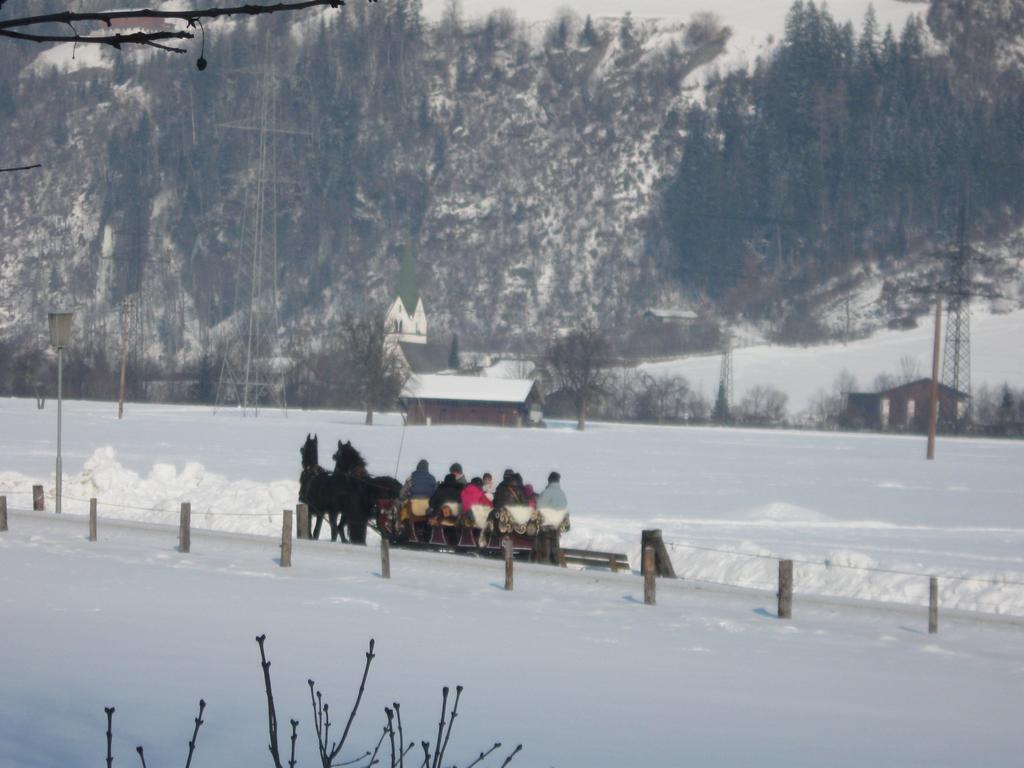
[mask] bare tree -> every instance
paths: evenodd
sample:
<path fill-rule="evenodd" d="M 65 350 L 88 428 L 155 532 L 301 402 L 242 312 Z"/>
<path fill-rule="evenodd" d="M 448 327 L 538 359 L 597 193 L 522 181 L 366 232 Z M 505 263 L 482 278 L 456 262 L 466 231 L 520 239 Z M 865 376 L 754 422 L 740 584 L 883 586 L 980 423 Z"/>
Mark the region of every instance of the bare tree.
<path fill-rule="evenodd" d="M 216 2 L 196 8 L 179 10 L 155 10 L 140 8 L 81 12 L 68 10 L 42 14 L 20 14 L 0 19 L 0 37 L 38 43 L 61 43 L 72 42 L 78 45 L 104 45 L 120 50 L 127 46 L 149 47 L 180 54 L 188 53 L 186 49 L 170 42 L 194 40 L 197 28 L 201 37 L 201 50 L 195 64 L 199 70 L 206 70 L 205 45 L 206 32 L 203 22 L 236 15 L 257 16 L 283 12 L 303 11 L 319 7 L 338 9 L 345 4 L 344 0 L 285 0 L 268 4 L 221 5 Z M 153 28 L 118 31 L 117 24 L 128 20 L 151 23 Z M 40 163 L 0 168 L 0 173 L 25 171 L 40 168 Z M 0 15 L 7 4 L 7 0 L 0 0 Z M 175 22 L 183 25 L 175 28 Z"/>
<path fill-rule="evenodd" d="M 907 384 L 921 379 L 923 375 L 920 362 L 915 355 L 902 355 L 899 362 L 899 372 L 897 379 L 899 384 Z"/>
<path fill-rule="evenodd" d="M 197 27 L 205 38 L 202 22 L 235 15 L 253 16 L 292 11 L 300 11 L 318 7 L 341 8 L 345 0 L 287 0 L 270 4 L 247 3 L 242 5 L 222 6 L 216 4 L 197 8 L 178 10 L 154 10 L 143 8 L 85 12 L 65 11 L 34 15 L 20 15 L 0 20 L 0 36 L 37 43 L 72 42 L 79 44 L 105 45 L 120 49 L 124 46 L 146 46 L 176 53 L 186 53 L 187 49 L 168 44 L 168 41 L 194 40 Z M 128 19 L 150 21 L 154 23 L 184 22 L 184 29 L 148 29 L 122 32 L 113 31 L 115 23 Z M 81 32 L 76 25 L 87 25 L 95 22 L 103 26 L 100 33 Z M 201 54 L 197 62 L 198 69 L 205 69 L 206 63 Z M 0 11 L 6 4 L 6 0 L 0 0 Z"/>
<path fill-rule="evenodd" d="M 641 377 L 640 388 L 636 397 L 636 415 L 638 419 L 660 423 L 667 421 L 679 421 L 686 417 L 688 400 L 690 391 L 689 383 L 684 377 L 667 374 L 656 376 L 645 373 Z"/>
<path fill-rule="evenodd" d="M 572 398 L 577 417 L 577 429 L 584 430 L 587 410 L 606 389 L 609 365 L 609 345 L 603 333 L 589 321 L 587 321 L 577 329 L 551 342 L 545 354 L 545 361 L 550 370 L 556 386 Z"/>
<path fill-rule="evenodd" d="M 375 642 L 371 638 L 365 657 L 365 663 L 357 693 L 340 738 L 331 739 L 330 706 L 312 679 L 308 680 L 319 759 L 322 768 L 357 765 L 367 768 L 383 763 L 381 749 L 387 737 L 390 749 L 390 767 L 404 766 L 404 759 L 416 746 L 416 741 L 411 739 L 406 747 L 399 702 L 384 708 L 386 722 L 373 750 L 368 750 L 353 759 L 338 761 L 352 730 L 352 726 L 360 707 L 373 659 Z M 270 671 L 271 663 L 265 653 L 266 634 L 257 637 L 267 705 L 268 747 L 274 768 L 295 768 L 299 720 L 290 719 L 289 755 L 285 762 L 279 738 L 277 708 L 274 698 Z M 433 768 L 441 768 L 449 743 L 464 686 L 457 685 L 452 709 L 448 711 L 449 689 L 446 685 L 442 691 L 441 715 L 436 740 L 419 742 L 424 754 L 423 765 Z M 206 702 L 200 698 L 198 715 L 194 719 L 194 728 L 185 761 L 185 768 L 191 768 L 200 727 L 206 722 L 203 718 Z M 112 744 L 114 707 L 106 707 L 106 767 L 112 768 L 113 760 Z M 480 764 L 503 745 L 496 741 L 490 748 L 480 751 L 478 757 L 468 764 L 467 768 Z M 506 757 L 500 768 L 505 768 L 523 748 L 519 743 Z M 136 750 L 143 768 L 146 764 L 144 749 L 139 745 Z"/>
<path fill-rule="evenodd" d="M 352 399 L 360 404 L 366 413 L 365 423 L 370 426 L 373 422 L 373 411 L 393 406 L 405 381 L 405 373 L 397 349 L 389 340 L 384 312 L 373 312 L 362 316 L 350 314 L 343 319 L 341 337 L 344 381 L 351 389 Z"/>
<path fill-rule="evenodd" d="M 758 385 L 747 391 L 742 400 L 739 407 L 739 418 L 745 423 L 761 425 L 778 424 L 785 420 L 788 396 L 770 385 Z"/>

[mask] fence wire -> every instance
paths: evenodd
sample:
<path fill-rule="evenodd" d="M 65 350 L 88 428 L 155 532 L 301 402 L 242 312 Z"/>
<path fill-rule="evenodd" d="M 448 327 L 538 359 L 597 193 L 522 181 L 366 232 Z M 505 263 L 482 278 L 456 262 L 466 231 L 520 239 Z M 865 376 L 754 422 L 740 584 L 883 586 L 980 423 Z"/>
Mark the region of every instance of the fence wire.
<path fill-rule="evenodd" d="M 827 569 L 843 569 L 922 578 L 926 579 L 935 576 L 947 581 L 969 582 L 997 586 L 1024 586 L 1024 581 L 993 579 L 937 573 L 925 573 L 896 569 L 807 560 L 796 558 L 786 558 L 773 554 L 764 554 L 744 552 L 698 545 L 667 542 L 667 546 L 673 550 L 682 549 L 705 551 L 751 559 L 778 560 L 789 559 L 795 564 L 817 567 Z M 741 586 L 715 582 L 723 586 Z"/>
<path fill-rule="evenodd" d="M 790 559 L 796 564 L 827 569 L 842 569 L 926 579 L 935 576 L 947 581 L 982 584 L 992 586 L 1009 586 L 1024 587 L 1024 581 L 1005 579 L 996 579 L 938 573 L 927 573 L 898 569 L 818 561 L 796 558 L 785 558 L 775 554 L 753 553 L 694 544 L 685 544 L 677 542 L 665 542 L 672 551 L 681 549 L 722 554 L 742 558 L 775 561 Z M 204 510 L 192 510 L 191 514 L 215 518 L 225 517 L 250 518 L 272 518 L 284 512 L 223 512 L 208 508 Z M 103 501 L 97 499 L 98 506 L 170 515 L 178 515 L 180 511 Z M 712 585 L 730 587 L 770 589 L 774 587 L 759 587 L 687 577 L 687 581 Z M 32 495 L 33 491 L 3 490 L 0 495 Z M 62 498 L 88 504 L 92 500 L 62 493 Z M 35 511 L 17 509 L 12 507 L 11 511 Z"/>

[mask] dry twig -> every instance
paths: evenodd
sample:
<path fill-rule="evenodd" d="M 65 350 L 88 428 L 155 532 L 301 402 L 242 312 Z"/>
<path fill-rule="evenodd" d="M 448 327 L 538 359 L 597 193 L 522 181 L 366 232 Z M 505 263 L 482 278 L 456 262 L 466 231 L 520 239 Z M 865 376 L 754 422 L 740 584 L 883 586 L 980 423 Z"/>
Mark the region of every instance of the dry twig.
<path fill-rule="evenodd" d="M 214 6 L 181 10 L 166 10 L 136 9 L 90 12 L 63 11 L 54 13 L 0 19 L 0 36 L 39 43 L 54 42 L 107 45 L 120 50 L 125 45 L 149 46 L 177 53 L 185 53 L 186 49 L 168 45 L 163 41 L 188 40 L 194 39 L 194 29 L 201 21 L 236 15 L 256 16 L 282 12 L 300 11 L 318 7 L 340 8 L 346 0 L 288 0 L 268 5 L 247 4 L 221 7 Z M 83 35 L 75 29 L 74 24 L 80 22 L 98 22 L 110 28 L 114 22 L 125 19 L 158 21 L 184 21 L 187 28 L 178 30 L 146 30 L 124 34 L 118 33 Z M 70 28 L 70 32 L 33 31 L 41 26 L 59 24 Z"/>

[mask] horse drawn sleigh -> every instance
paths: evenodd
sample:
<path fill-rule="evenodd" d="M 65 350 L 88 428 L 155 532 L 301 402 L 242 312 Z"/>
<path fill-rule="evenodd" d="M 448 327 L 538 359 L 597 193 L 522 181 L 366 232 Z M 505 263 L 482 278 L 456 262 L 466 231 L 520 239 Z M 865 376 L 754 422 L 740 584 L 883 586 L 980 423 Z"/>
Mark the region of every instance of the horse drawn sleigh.
<path fill-rule="evenodd" d="M 504 540 L 509 539 L 517 556 L 552 563 L 559 563 L 559 538 L 570 529 L 567 510 L 539 509 L 525 505 L 503 506 L 496 509 L 476 504 L 464 510 L 459 503 L 447 502 L 432 510 L 427 498 L 401 498 L 403 485 L 393 477 L 368 475 L 365 460 L 349 442 L 338 442 L 334 472 L 329 472 L 319 466 L 317 436 L 308 436 L 301 450 L 303 468 L 300 477 L 299 501 L 306 504 L 315 523 L 311 537 L 318 538 L 325 518 L 330 526 L 332 539 L 365 544 L 366 528 L 372 528 L 393 545 L 500 557 Z"/>
<path fill-rule="evenodd" d="M 436 510 L 430 508 L 427 498 L 412 498 L 403 501 L 385 500 L 379 503 L 376 529 L 393 544 L 467 553 L 500 556 L 504 539 L 510 539 L 515 553 L 536 560 L 557 562 L 560 535 L 569 531 L 569 516 L 567 510 L 539 509 L 525 505 L 507 506 L 495 509 L 476 504 L 465 510 L 458 503 L 446 503 Z"/>

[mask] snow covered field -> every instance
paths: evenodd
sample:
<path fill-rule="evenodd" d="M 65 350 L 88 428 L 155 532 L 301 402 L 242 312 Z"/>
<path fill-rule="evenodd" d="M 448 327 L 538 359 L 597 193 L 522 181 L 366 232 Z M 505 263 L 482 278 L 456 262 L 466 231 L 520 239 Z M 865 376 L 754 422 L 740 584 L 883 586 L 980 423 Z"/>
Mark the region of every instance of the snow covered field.
<path fill-rule="evenodd" d="M 314 762 L 306 678 L 314 677 L 339 711 L 348 708 L 369 636 L 376 637 L 378 655 L 350 759 L 377 740 L 383 706 L 400 699 L 407 732 L 432 741 L 442 685 L 461 683 L 467 688 L 448 758 L 463 767 L 494 740 L 527 745 L 513 765 L 601 766 L 746 765 L 1017 765 L 1022 744 L 1016 716 L 1024 702 L 1023 443 L 940 439 L 937 461 L 927 464 L 921 438 L 597 424 L 583 434 L 558 424 L 546 430 L 428 427 L 402 429 L 393 415 L 367 429 L 353 412 L 266 412 L 257 419 L 200 408 L 130 405 L 121 423 L 111 403 L 65 403 L 65 494 L 101 498 L 100 542 L 86 542 L 82 503 L 67 499 L 64 516 L 12 511 L 10 531 L 0 535 L 0 613 L 4 618 L 0 708 L 0 766 L 74 765 L 103 759 L 104 706 L 115 705 L 115 766 L 134 759 L 134 745 L 144 743 L 150 766 L 183 760 L 198 697 L 210 703 L 194 765 L 268 765 L 265 710 L 255 635 L 266 631 L 280 717 L 300 719 L 299 766 Z M 471 473 L 515 467 L 536 484 L 557 467 L 572 505 L 571 545 L 627 550 L 635 563 L 640 528 L 662 527 L 683 582 L 659 582 L 658 606 L 644 607 L 638 576 L 518 566 L 514 593 L 504 593 L 500 563 L 396 550 L 390 582 L 380 578 L 377 545 L 361 548 L 297 541 L 292 570 L 277 567 L 280 509 L 294 504 L 299 446 L 309 430 L 320 433 L 322 464 L 336 439 L 352 439 L 378 473 L 392 473 L 402 444 L 401 475 L 423 456 L 438 470 L 459 459 Z M 0 491 L 20 510 L 32 481 L 46 483 L 52 510 L 55 409 L 19 399 L 0 402 Z M 797 557 L 795 619 L 773 619 L 775 561 L 724 552 Z M 937 637 L 926 634 L 926 578 L 841 568 L 843 564 L 939 575 L 943 608 Z M 183 499 L 193 502 L 193 525 L 243 533 L 194 530 L 191 555 L 176 552 L 176 508 Z"/>
<path fill-rule="evenodd" d="M 320 434 L 322 464 L 328 465 L 337 439 L 350 440 L 366 455 L 373 473 L 407 475 L 419 458 L 427 458 L 438 474 L 456 459 L 473 475 L 514 467 L 539 488 L 552 468 L 561 471 L 572 509 L 572 529 L 566 538 L 568 545 L 627 552 L 636 566 L 641 528 L 662 528 L 679 572 L 688 578 L 768 589 L 774 584 L 777 557 L 796 558 L 798 590 L 807 593 L 920 604 L 927 600 L 927 578 L 884 571 L 940 575 L 943 603 L 960 609 L 1024 615 L 1024 442 L 940 438 L 937 461 L 925 462 L 921 437 L 595 424 L 583 434 L 558 423 L 546 430 L 508 430 L 480 427 L 402 427 L 396 415 L 384 415 L 374 427 L 363 427 L 360 414 L 319 411 L 265 412 L 257 419 L 195 407 L 130 405 L 123 423 L 110 403 L 66 403 L 64 452 L 66 511 L 84 514 L 91 496 L 96 496 L 103 516 L 174 525 L 181 501 L 191 501 L 196 527 L 271 535 L 280 532 L 280 510 L 294 507 L 299 469 L 298 448 L 308 431 Z M 53 508 L 54 404 L 39 412 L 30 400 L 2 400 L 0 406 L 4 435 L 0 445 L 0 491 L 12 491 L 10 503 L 28 507 L 32 482 L 44 482 Z"/>

